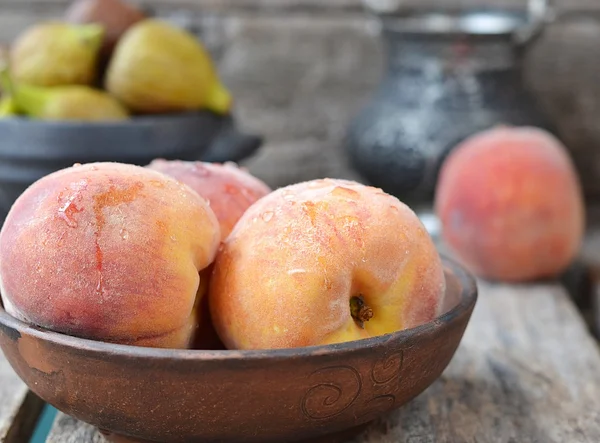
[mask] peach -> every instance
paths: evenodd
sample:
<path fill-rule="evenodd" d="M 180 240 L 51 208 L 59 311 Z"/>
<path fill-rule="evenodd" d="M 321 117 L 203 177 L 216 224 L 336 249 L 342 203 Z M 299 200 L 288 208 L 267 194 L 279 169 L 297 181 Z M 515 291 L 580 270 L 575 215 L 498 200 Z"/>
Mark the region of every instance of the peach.
<path fill-rule="evenodd" d="M 234 225 L 249 206 L 261 197 L 271 192 L 270 188 L 262 181 L 231 162 L 222 164 L 197 161 L 190 161 L 155 159 L 146 167 L 169 175 L 188 185 L 203 197 L 209 201 L 211 207 L 220 223 L 221 233 L 223 240 L 230 233 Z"/>
<path fill-rule="evenodd" d="M 482 278 L 510 282 L 523 282 L 555 277 L 568 267 L 578 251 L 583 235 L 585 221 L 583 195 L 575 168 L 564 146 L 552 135 L 541 129 L 530 127 L 512 127 L 502 126 L 485 130 L 466 139 L 453 150 L 441 168 L 435 196 L 435 210 L 440 220 L 443 238 L 458 260 L 473 273 Z"/>
<path fill-rule="evenodd" d="M 241 216 L 252 203 L 271 192 L 270 188 L 262 181 L 231 162 L 222 164 L 197 161 L 191 161 L 156 159 L 145 167 L 167 174 L 189 186 L 208 201 L 220 224 L 222 241 L 227 237 Z M 192 346 L 197 349 L 222 349 L 223 346 L 213 328 L 207 301 L 203 300 L 198 310 L 200 326 L 197 332 Z M 211 265 L 200 274 L 205 284 L 209 281 L 212 268 Z"/>
<path fill-rule="evenodd" d="M 22 320 L 45 328 L 74 336 L 111 342 L 144 346 L 177 348 L 188 347 L 197 324 L 196 310 L 201 297 L 199 272 L 208 267 L 214 258 L 220 241 L 220 228 L 216 217 L 205 200 L 186 185 L 164 174 L 138 166 L 115 163 L 91 163 L 67 168 L 42 177 L 22 193 L 11 208 L 0 233 L 0 286 L 4 305 L 8 313 Z"/>
<path fill-rule="evenodd" d="M 445 289 L 445 281 L 440 257 L 428 233 L 412 210 L 396 198 L 375 188 L 343 179 L 320 179 L 282 187 L 257 201 L 245 212 L 221 246 L 213 265 L 214 270 L 209 283 L 208 301 L 215 329 L 228 349 L 254 349 L 285 348 L 345 342 L 389 333 L 431 321 L 439 315 Z"/>

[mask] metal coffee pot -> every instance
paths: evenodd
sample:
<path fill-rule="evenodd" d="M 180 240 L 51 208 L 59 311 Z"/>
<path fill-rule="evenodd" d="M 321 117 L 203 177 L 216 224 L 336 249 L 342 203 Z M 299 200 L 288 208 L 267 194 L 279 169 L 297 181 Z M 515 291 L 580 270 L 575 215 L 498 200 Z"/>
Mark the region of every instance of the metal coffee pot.
<path fill-rule="evenodd" d="M 410 205 L 421 205 L 432 201 L 439 169 L 449 152 L 462 140 L 476 132 L 497 125 L 532 125 L 556 132 L 523 83 L 521 73 L 522 57 L 526 48 L 543 29 L 548 17 L 548 2 L 543 0 L 531 0 L 528 7 L 521 11 L 502 10 L 430 11 L 405 10 L 394 1 L 378 0 L 365 0 L 368 9 L 374 13 L 379 33 L 386 47 L 387 66 L 382 79 L 369 101 L 352 121 L 348 129 L 345 147 L 352 165 L 370 184 L 380 187 Z"/>

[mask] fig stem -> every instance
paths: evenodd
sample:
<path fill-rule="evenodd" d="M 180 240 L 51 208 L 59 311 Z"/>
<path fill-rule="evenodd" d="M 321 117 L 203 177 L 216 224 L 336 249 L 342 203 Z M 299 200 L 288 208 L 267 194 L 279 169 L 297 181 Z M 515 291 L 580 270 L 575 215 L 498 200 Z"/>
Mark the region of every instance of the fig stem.
<path fill-rule="evenodd" d="M 360 327 L 364 329 L 364 322 L 370 320 L 373 316 L 373 312 L 371 308 L 365 303 L 364 298 L 362 294 L 357 296 L 353 296 L 350 300 L 350 307 L 351 315 Z"/>

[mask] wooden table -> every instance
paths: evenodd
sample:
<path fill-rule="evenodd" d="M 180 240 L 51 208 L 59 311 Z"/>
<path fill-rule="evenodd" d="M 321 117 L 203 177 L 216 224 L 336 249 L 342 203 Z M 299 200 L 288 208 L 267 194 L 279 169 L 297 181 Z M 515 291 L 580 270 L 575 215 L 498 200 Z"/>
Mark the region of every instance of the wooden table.
<path fill-rule="evenodd" d="M 597 344 L 564 285 L 560 283 L 518 285 L 496 284 L 478 281 L 480 296 L 472 318 L 457 353 L 442 377 L 412 402 L 375 422 L 351 443 L 555 443 L 584 443 L 600 442 L 600 354 Z M 27 436 L 42 404 L 18 379 L 4 359 L 0 357 L 0 443 L 27 443 Z M 47 439 L 48 443 L 100 443 L 105 440 L 90 426 L 59 413 Z"/>

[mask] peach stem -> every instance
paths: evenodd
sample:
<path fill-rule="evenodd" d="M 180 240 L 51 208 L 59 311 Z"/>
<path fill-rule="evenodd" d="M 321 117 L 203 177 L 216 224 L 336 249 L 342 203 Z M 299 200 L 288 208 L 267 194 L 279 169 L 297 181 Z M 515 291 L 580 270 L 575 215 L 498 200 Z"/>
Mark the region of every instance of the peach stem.
<path fill-rule="evenodd" d="M 370 320 L 373 316 L 373 311 L 365 302 L 362 294 L 357 296 L 353 296 L 350 300 L 350 307 L 351 315 L 354 319 L 358 323 L 360 327 L 364 329 L 364 322 Z"/>

